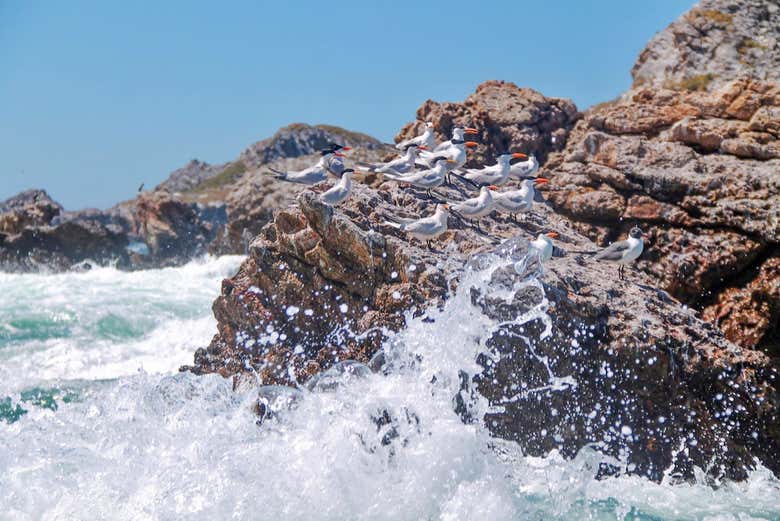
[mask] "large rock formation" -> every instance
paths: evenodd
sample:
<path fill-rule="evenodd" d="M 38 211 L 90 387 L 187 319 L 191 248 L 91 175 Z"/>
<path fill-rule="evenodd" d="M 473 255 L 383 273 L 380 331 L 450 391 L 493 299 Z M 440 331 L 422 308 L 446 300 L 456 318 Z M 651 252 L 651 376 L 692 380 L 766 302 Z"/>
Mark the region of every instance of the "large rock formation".
<path fill-rule="evenodd" d="M 747 76 L 763 80 L 780 81 L 780 3 L 776 0 L 704 0 L 654 37 L 642 52 L 632 70 L 635 87 L 649 86 L 691 90 L 700 90 L 719 87 L 740 76 Z"/>
<path fill-rule="evenodd" d="M 780 254 L 780 85 L 742 78 L 710 93 L 638 88 L 617 102 L 591 110 L 573 130 L 565 151 L 551 158 L 542 173 L 552 179 L 549 198 L 556 208 L 580 224 L 577 228 L 602 244 L 621 236 L 633 225 L 640 224 L 648 233 L 653 246 L 639 264 L 662 287 L 692 307 L 711 309 L 705 315 L 715 320 L 731 340 L 747 347 L 760 346 L 777 353 L 776 334 L 778 310 L 778 278 L 764 275 Z M 719 294 L 729 287 L 728 297 Z"/>
<path fill-rule="evenodd" d="M 281 129 L 270 138 L 251 145 L 234 161 L 218 166 L 194 160 L 172 174 L 152 191 L 142 192 L 134 199 L 105 210 L 92 209 L 67 212 L 43 192 L 31 190 L 18 195 L 0 204 L 0 269 L 22 271 L 45 269 L 64 270 L 84 261 L 102 265 L 111 263 L 121 268 L 133 269 L 177 265 L 207 252 L 218 254 L 245 253 L 249 242 L 270 219 L 273 211 L 288 204 L 304 187 L 276 181 L 268 168 L 287 169 L 302 169 L 318 161 L 320 149 L 334 142 L 354 148 L 349 154 L 352 160 L 373 161 L 381 159 L 390 151 L 390 147 L 369 136 L 328 125 L 293 124 Z"/>
<path fill-rule="evenodd" d="M 158 186 L 157 190 L 176 191 L 186 200 L 202 202 L 217 201 L 226 203 L 227 224 L 220 228 L 216 240 L 208 247 L 214 254 L 245 253 L 250 241 L 271 218 L 274 210 L 285 206 L 304 188 L 295 184 L 277 182 L 267 167 L 272 167 L 281 170 L 293 170 L 306 168 L 319 161 L 319 151 L 333 142 L 353 148 L 349 153 L 350 159 L 361 161 L 374 161 L 384 158 L 391 148 L 371 136 L 330 125 L 313 125 L 294 123 L 280 129 L 272 136 L 249 146 L 233 161 L 217 167 L 195 161 L 173 173 L 167 181 Z"/>
<path fill-rule="evenodd" d="M 66 212 L 43 191 L 28 191 L 7 200 L 0 207 L 0 267 L 6 271 L 66 270 L 87 261 L 89 265 L 114 265 L 120 268 L 135 269 L 175 265 L 187 262 L 195 256 L 206 252 L 206 248 L 215 238 L 220 226 L 225 224 L 224 205 L 203 205 L 185 202 L 164 192 L 142 193 L 137 199 L 120 204 L 108 210 L 84 210 L 76 212 Z"/>
<path fill-rule="evenodd" d="M 397 142 L 422 133 L 425 122 L 431 121 L 435 126 L 437 141 L 450 140 L 452 127 L 457 125 L 476 127 L 481 133 L 477 141 L 482 144 L 469 155 L 469 166 L 479 166 L 494 161 L 496 155 L 508 151 L 520 151 L 534 155 L 543 163 L 550 152 L 560 150 L 564 147 L 569 131 L 580 116 L 575 105 L 569 99 L 549 98 L 531 89 L 518 87 L 511 82 L 497 81 L 488 81 L 480 85 L 463 103 L 426 101 L 417 111 L 417 121 L 406 124 L 396 137 Z"/>
<path fill-rule="evenodd" d="M 310 189 L 301 193 L 296 204 L 280 211 L 251 244 L 250 255 L 234 277 L 225 280 L 214 308 L 219 330 L 209 347 L 196 352 L 194 372 L 217 372 L 225 376 L 258 375 L 264 384 L 296 385 L 340 360 L 351 359 L 368 362 L 388 333 L 404 326 L 406 310 L 419 315 L 457 291 L 469 291 L 474 313 L 485 315 L 494 324 L 483 331 L 484 338 L 459 338 L 454 330 L 452 342 L 482 342 L 489 352 L 476 361 L 485 369 L 478 375 L 463 375 L 463 388 L 455 403 L 466 421 L 470 421 L 469 399 L 476 389 L 494 406 L 485 421 L 495 435 L 519 442 L 526 454 L 543 455 L 556 448 L 570 456 L 586 444 L 598 442 L 605 453 L 627 459 L 628 471 L 659 479 L 667 468 L 690 479 L 693 464 L 719 477 L 743 478 L 756 457 L 775 472 L 780 471 L 777 408 L 772 369 L 764 354 L 737 347 L 664 292 L 647 284 L 647 276 L 635 274 L 626 282 L 618 281 L 614 266 L 601 266 L 573 253 L 550 261 L 540 286 L 524 284 L 506 257 L 474 255 L 495 250 L 497 242 L 514 236 L 514 260 L 525 254 L 528 238 L 551 228 L 562 234 L 559 245 L 572 252 L 593 250 L 595 245 L 572 229 L 566 220 L 542 205 L 522 226 L 496 216 L 481 220 L 482 232 L 450 218 L 451 229 L 434 242 L 433 248 L 412 244 L 398 231 L 382 223 L 388 215 L 418 215 L 432 212 L 432 203 L 410 191 L 384 184 L 377 190 L 358 185 L 355 195 L 339 210 L 322 204 Z M 469 286 L 463 270 L 468 260 L 489 274 L 488 286 Z M 533 310 L 548 310 L 550 331 L 542 318 L 519 324 L 518 318 Z M 442 192 L 452 199 L 463 196 L 451 188 Z"/>

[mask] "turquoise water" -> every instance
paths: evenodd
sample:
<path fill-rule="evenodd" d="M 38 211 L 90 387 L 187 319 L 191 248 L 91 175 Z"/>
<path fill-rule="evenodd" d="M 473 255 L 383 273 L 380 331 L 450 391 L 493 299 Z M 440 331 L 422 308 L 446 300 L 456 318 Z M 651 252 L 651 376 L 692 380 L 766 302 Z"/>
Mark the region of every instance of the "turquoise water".
<path fill-rule="evenodd" d="M 658 484 L 630 476 L 596 481 L 592 476 L 601 456 L 585 448 L 574 461 L 565 461 L 555 453 L 545 458 L 525 458 L 516 446 L 491 439 L 482 427 L 463 424 L 451 408 L 460 370 L 476 372 L 475 356 L 483 347 L 479 339 L 492 325 L 472 311 L 468 291 L 456 294 L 444 309 L 430 311 L 431 320 L 415 319 L 385 346 L 392 371 L 343 381 L 325 391 L 303 391 L 296 405 L 259 426 L 253 410 L 256 391 L 233 392 L 230 381 L 214 375 L 198 377 L 176 371 L 181 364 L 191 363 L 194 350 L 207 344 L 216 328 L 210 309 L 222 278 L 236 271 L 240 257 L 201 260 L 180 268 L 126 273 L 107 268 L 79 274 L 43 275 L 0 275 L 0 520 L 52 519 L 169 520 L 261 519 L 482 520 L 780 520 L 780 485 L 766 470 L 758 469 L 747 482 L 720 486 Z M 393 421 L 380 429 L 373 420 L 381 412 Z M 478 273 L 461 286 L 484 283 Z M 535 313 L 542 318 L 547 308 L 542 301 Z"/>

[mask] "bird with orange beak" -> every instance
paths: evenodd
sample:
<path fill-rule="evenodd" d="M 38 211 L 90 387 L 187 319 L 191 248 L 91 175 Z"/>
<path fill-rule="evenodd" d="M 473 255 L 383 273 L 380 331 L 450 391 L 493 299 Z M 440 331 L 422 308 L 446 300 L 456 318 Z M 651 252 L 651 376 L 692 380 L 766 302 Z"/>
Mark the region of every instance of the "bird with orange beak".
<path fill-rule="evenodd" d="M 465 137 L 467 134 L 474 135 L 480 134 L 476 128 L 470 127 L 466 127 L 457 125 L 452 128 L 452 139 L 441 143 L 432 150 L 435 152 L 439 152 L 448 149 L 453 143 L 453 141 L 466 141 Z"/>
<path fill-rule="evenodd" d="M 459 202 L 452 205 L 452 210 L 461 216 L 471 219 L 477 219 L 489 215 L 493 210 L 494 204 L 492 192 L 499 188 L 494 185 L 480 187 L 480 194 L 476 197 Z M 475 223 L 478 229 L 480 228 L 478 219 Z"/>
<path fill-rule="evenodd" d="M 513 219 L 516 220 L 515 215 L 519 213 L 524 214 L 530 212 L 533 206 L 536 193 L 536 187 L 549 183 L 548 179 L 541 177 L 527 178 L 522 181 L 521 186 L 518 190 L 509 191 L 494 195 L 494 205 L 496 210 L 508 212 Z"/>
<path fill-rule="evenodd" d="M 543 264 L 552 258 L 555 248 L 552 239 L 559 237 L 557 232 L 552 231 L 545 233 L 540 233 L 535 240 L 530 242 L 528 248 L 526 255 L 513 266 L 516 273 L 524 278 L 535 273 L 539 274 L 543 272 Z"/>
<path fill-rule="evenodd" d="M 526 154 L 518 153 L 507 153 L 499 154 L 495 165 L 487 166 L 480 169 L 466 169 L 462 177 L 467 179 L 477 186 L 486 185 L 492 185 L 501 186 L 505 184 L 509 178 L 511 165 L 510 160 L 517 159 L 527 158 Z"/>
<path fill-rule="evenodd" d="M 343 173 L 346 168 L 343 159 L 346 156 L 342 153 L 344 152 L 352 150 L 349 146 L 340 145 L 336 143 L 330 143 L 328 147 L 322 150 L 330 150 L 332 153 L 325 162 L 327 173 L 336 178 L 341 179 Z"/>

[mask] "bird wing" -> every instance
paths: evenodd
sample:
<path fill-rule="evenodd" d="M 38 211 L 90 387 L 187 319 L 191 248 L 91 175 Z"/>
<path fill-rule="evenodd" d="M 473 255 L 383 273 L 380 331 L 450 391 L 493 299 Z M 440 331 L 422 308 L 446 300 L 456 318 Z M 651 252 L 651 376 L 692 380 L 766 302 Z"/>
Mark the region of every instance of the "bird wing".
<path fill-rule="evenodd" d="M 481 201 L 477 198 L 470 198 L 453 205 L 453 209 L 458 212 L 467 213 L 474 211 L 482 206 Z"/>
<path fill-rule="evenodd" d="M 624 240 L 613 243 L 596 254 L 594 258 L 600 260 L 616 261 L 622 259 L 623 255 L 630 247 L 629 242 Z"/>
<path fill-rule="evenodd" d="M 449 140 L 441 143 L 435 147 L 433 151 L 435 152 L 439 152 L 444 150 L 448 148 L 452 145 L 451 140 Z"/>
<path fill-rule="evenodd" d="M 335 204 L 342 201 L 347 196 L 349 192 L 346 187 L 339 184 L 337 184 L 325 192 L 321 196 L 321 200 L 329 204 Z"/>

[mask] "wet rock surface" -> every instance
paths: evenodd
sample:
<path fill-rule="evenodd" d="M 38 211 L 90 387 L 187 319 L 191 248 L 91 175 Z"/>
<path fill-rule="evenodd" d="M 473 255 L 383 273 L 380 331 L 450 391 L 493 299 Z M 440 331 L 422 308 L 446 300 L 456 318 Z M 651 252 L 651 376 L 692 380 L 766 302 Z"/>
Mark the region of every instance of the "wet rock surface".
<path fill-rule="evenodd" d="M 481 221 L 482 232 L 450 217 L 451 228 L 429 247 L 407 241 L 403 234 L 382 223 L 388 215 L 422 215 L 432 213 L 434 204 L 419 194 L 384 183 L 377 190 L 359 185 L 353 197 L 339 210 L 321 204 L 313 190 L 302 191 L 295 204 L 279 212 L 252 243 L 249 256 L 235 276 L 224 281 L 220 297 L 213 303 L 219 331 L 208 348 L 197 351 L 191 371 L 235 376 L 236 386 L 248 381 L 271 385 L 298 386 L 340 361 L 353 360 L 368 363 L 385 340 L 412 318 L 442 304 L 457 291 L 469 291 L 474 312 L 487 316 L 495 326 L 484 332 L 485 353 L 476 360 L 484 368 L 481 374 L 465 375 L 462 396 L 453 398 L 466 422 L 474 390 L 487 398 L 492 408 L 483 420 L 494 435 L 518 442 L 526 453 L 540 456 L 555 448 L 570 457 L 587 444 L 597 443 L 602 451 L 628 462 L 627 471 L 659 480 L 666 471 L 689 480 L 696 465 L 714 478 L 744 478 L 756 458 L 775 472 L 780 471 L 775 374 L 765 354 L 738 347 L 664 291 L 654 288 L 648 275 L 638 272 L 619 282 L 615 266 L 595 264 L 585 253 L 597 247 L 546 205 L 537 205 L 527 220 L 519 225 L 496 213 Z M 550 261 L 540 283 L 528 285 L 512 270 L 512 258 L 497 260 L 493 253 L 502 241 L 513 238 L 516 255 L 524 255 L 528 240 L 549 229 L 561 233 L 558 243 L 568 254 Z M 461 287 L 468 262 L 491 272 L 488 287 Z M 463 197 L 455 188 L 438 190 L 452 200 Z M 381 357 L 373 358 L 372 367 L 381 367 Z"/>

